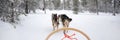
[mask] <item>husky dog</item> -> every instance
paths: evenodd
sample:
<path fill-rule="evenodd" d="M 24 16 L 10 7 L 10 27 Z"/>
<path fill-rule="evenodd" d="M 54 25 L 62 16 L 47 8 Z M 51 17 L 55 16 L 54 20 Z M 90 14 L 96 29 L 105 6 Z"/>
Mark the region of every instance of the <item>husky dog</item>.
<path fill-rule="evenodd" d="M 59 21 L 57 15 L 57 14 L 52 14 L 52 22 L 53 30 L 55 30 L 57 26 L 57 30 L 59 25 Z"/>
<path fill-rule="evenodd" d="M 63 25 L 63 27 L 69 27 L 69 23 L 73 20 L 70 18 L 65 14 L 62 14 L 58 16 L 61 21 Z M 65 33 L 66 29 L 65 31 L 64 29 L 64 35 Z"/>

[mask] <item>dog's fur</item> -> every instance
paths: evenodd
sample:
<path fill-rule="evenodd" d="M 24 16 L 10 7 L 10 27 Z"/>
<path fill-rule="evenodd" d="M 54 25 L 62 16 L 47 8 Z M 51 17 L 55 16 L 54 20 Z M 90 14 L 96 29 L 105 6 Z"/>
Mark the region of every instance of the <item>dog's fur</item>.
<path fill-rule="evenodd" d="M 52 14 L 52 22 L 53 30 L 55 30 L 57 26 L 57 30 L 59 25 L 59 21 L 57 15 L 57 14 Z"/>
<path fill-rule="evenodd" d="M 58 16 L 61 21 L 63 25 L 63 27 L 69 27 L 69 23 L 73 20 L 67 16 L 68 15 L 62 14 Z M 67 30 L 64 30 L 64 34 L 65 32 Z"/>
<path fill-rule="evenodd" d="M 60 20 L 61 18 L 61 21 L 64 27 L 69 27 L 69 23 L 73 20 L 67 16 L 68 15 L 62 14 L 58 16 L 59 18 Z"/>

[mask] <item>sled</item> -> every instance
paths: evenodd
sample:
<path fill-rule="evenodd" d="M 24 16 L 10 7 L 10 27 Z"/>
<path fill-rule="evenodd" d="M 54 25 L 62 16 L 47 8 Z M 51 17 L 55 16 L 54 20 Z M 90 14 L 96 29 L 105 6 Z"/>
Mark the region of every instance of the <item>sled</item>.
<path fill-rule="evenodd" d="M 79 30 L 74 28 L 68 28 L 64 27 L 62 28 L 61 28 L 52 32 L 47 36 L 45 40 L 49 40 L 50 37 L 54 34 L 60 31 L 69 30 L 67 31 L 71 30 L 79 33 L 83 36 L 85 36 L 83 37 L 87 40 L 90 40 L 90 37 L 82 31 Z M 76 38 L 73 38 L 71 37 L 75 35 L 75 33 L 71 35 L 64 34 L 64 37 L 60 40 L 65 40 L 63 39 L 68 38 L 70 40 L 80 40 Z"/>

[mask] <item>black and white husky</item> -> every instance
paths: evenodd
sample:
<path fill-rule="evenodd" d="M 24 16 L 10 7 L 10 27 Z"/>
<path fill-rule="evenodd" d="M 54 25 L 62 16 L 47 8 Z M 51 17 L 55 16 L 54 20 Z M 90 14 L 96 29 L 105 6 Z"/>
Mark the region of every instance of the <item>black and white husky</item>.
<path fill-rule="evenodd" d="M 59 20 L 61 20 L 63 27 L 69 27 L 69 24 L 72 20 L 72 18 L 70 18 L 65 14 L 60 14 L 62 15 L 58 15 Z M 64 34 L 65 32 L 67 30 L 64 30 Z"/>

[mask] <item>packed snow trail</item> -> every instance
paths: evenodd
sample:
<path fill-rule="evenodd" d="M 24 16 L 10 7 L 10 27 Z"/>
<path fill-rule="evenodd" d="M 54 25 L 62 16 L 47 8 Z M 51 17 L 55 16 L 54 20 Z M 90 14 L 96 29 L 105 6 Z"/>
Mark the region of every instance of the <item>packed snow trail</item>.
<path fill-rule="evenodd" d="M 15 26 L 18 28 L 14 29 L 13 26 L 8 23 L 7 23 L 0 21 L 0 40 L 45 40 L 46 36 L 52 31 L 51 16 L 52 13 L 64 14 L 64 13 L 66 14 L 73 19 L 71 23 L 70 22 L 70 27 L 80 29 L 80 30 L 85 32 L 91 39 L 92 40 L 120 40 L 119 36 L 120 37 L 119 33 L 120 35 L 119 27 L 120 29 L 120 15 L 114 16 L 112 16 L 108 14 L 108 15 L 100 13 L 103 15 L 88 14 L 90 13 L 87 14 L 87 11 L 86 14 L 83 14 L 81 13 L 77 15 L 71 13 L 73 12 L 69 11 L 64 11 L 66 10 L 58 11 L 47 11 L 47 13 L 45 14 L 41 11 L 37 10 L 36 13 L 37 14 L 28 14 L 27 16 L 21 15 L 20 18 L 21 20 L 19 24 Z M 59 28 L 62 28 L 62 25 L 60 24 Z M 59 40 L 61 39 L 57 39 L 55 40 Z"/>

